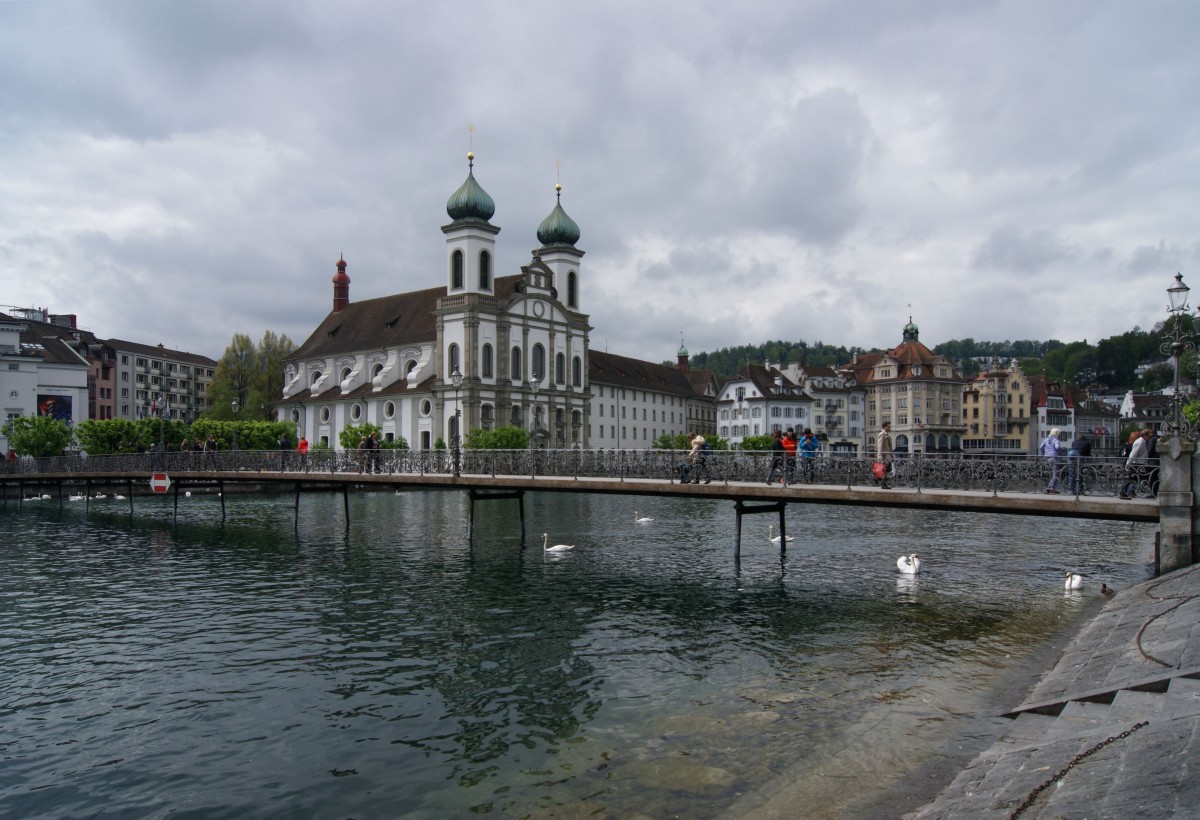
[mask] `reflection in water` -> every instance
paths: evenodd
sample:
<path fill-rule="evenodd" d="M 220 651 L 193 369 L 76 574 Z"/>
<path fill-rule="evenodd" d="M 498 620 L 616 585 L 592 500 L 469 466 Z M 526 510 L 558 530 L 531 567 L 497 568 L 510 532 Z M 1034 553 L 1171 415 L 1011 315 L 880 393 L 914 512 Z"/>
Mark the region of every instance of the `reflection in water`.
<path fill-rule="evenodd" d="M 984 708 L 1040 646 L 1098 605 L 1103 596 L 1085 589 L 1061 596 L 1066 567 L 1082 568 L 1117 587 L 1145 577 L 1150 528 L 1121 524 L 811 507 L 789 509 L 789 550 L 756 539 L 733 560 L 733 511 L 720 503 L 641 498 L 637 509 L 656 524 L 638 526 L 626 498 L 531 495 L 525 503 L 531 537 L 521 545 L 514 502 L 477 504 L 474 545 L 466 544 L 466 500 L 454 494 L 356 495 L 348 529 L 337 497 L 305 496 L 298 528 L 288 498 L 227 498 L 230 520 L 220 526 L 219 498 L 188 498 L 173 528 L 168 507 L 127 515 L 46 509 L 3 512 L 9 542 L 0 553 L 0 598 L 14 616 L 0 622 L 7 663 L 0 698 L 7 734 L 0 737 L 0 813 L 74 815 L 106 810 L 131 817 L 187 809 L 200 814 L 264 814 L 284 805 L 294 814 L 439 817 L 467 813 L 588 813 L 708 816 L 743 813 L 763 786 L 787 782 L 806 812 L 831 811 L 892 781 L 964 726 L 962 715 Z M 894 555 L 919 538 L 930 571 L 898 577 Z M 561 555 L 543 552 L 540 533 L 548 529 L 576 548 Z"/>

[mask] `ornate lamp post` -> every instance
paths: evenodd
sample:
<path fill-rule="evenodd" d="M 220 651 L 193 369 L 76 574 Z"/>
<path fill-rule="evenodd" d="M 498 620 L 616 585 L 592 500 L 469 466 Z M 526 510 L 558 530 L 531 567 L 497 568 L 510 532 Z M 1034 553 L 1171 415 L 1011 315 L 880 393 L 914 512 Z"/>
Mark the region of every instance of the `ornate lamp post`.
<path fill-rule="evenodd" d="M 456 404 L 455 409 L 453 439 L 453 475 L 457 478 L 460 474 L 461 423 L 461 413 L 459 401 L 459 392 L 464 379 L 456 363 L 451 374 L 451 380 L 455 390 L 455 398 Z"/>
<path fill-rule="evenodd" d="M 236 428 L 238 411 L 239 411 L 239 402 L 236 396 L 231 402 L 231 407 L 233 416 L 232 435 L 232 449 L 237 450 L 237 432 Z"/>
<path fill-rule="evenodd" d="M 536 375 L 527 382 L 528 386 L 532 393 L 531 410 L 531 420 L 530 424 L 531 438 L 536 440 L 537 424 L 537 406 L 536 401 L 541 379 Z"/>
<path fill-rule="evenodd" d="M 1173 365 L 1173 383 L 1170 403 L 1171 413 L 1168 432 L 1172 435 L 1192 435 L 1191 425 L 1182 415 L 1183 400 L 1180 394 L 1180 375 L 1181 357 L 1186 351 L 1197 349 L 1194 340 L 1194 326 L 1188 311 L 1187 297 L 1190 290 L 1183 281 L 1181 274 L 1177 272 L 1172 286 L 1167 289 L 1169 301 L 1169 327 L 1165 328 L 1166 338 L 1161 347 L 1163 353 L 1171 356 Z"/>

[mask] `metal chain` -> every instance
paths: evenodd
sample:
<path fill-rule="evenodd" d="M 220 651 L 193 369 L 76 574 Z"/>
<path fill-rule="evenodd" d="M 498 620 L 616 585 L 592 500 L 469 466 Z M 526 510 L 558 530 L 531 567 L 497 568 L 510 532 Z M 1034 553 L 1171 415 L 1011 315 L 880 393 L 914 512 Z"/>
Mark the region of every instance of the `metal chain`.
<path fill-rule="evenodd" d="M 1078 754 L 1061 770 L 1031 791 L 1024 801 L 1009 815 L 1009 820 L 1015 820 L 1033 804 L 1042 791 L 1065 776 L 1072 768 L 1086 758 L 1103 748 L 1115 742 L 1126 738 L 1145 726 L 1149 725 L 1149 721 L 1141 721 L 1122 733 L 1105 739 L 1094 746 Z"/>

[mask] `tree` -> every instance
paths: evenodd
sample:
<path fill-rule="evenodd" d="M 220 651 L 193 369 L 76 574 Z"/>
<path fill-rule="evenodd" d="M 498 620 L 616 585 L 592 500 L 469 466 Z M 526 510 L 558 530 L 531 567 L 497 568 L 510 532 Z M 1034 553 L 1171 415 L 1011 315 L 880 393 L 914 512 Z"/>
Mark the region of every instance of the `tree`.
<path fill-rule="evenodd" d="M 74 441 L 73 431 L 67 423 L 49 416 L 22 416 L 9 421 L 5 427 L 10 449 L 20 455 L 39 457 L 58 456 Z"/>
<path fill-rule="evenodd" d="M 204 416 L 215 419 L 234 419 L 232 403 L 236 397 L 239 406 L 237 420 L 271 420 L 274 416 L 274 407 L 282 395 L 283 381 L 283 362 L 294 350 L 295 346 L 286 335 L 278 336 L 273 331 L 266 331 L 260 343 L 256 346 L 246 334 L 235 334 L 216 367 L 209 395 L 209 407 Z"/>
<path fill-rule="evenodd" d="M 360 425 L 351 425 L 346 427 L 340 432 L 338 437 L 339 443 L 344 450 L 357 450 L 360 446 L 360 442 L 374 433 L 378 441 L 381 437 L 379 426 L 368 423 Z"/>
<path fill-rule="evenodd" d="M 518 449 L 527 449 L 529 445 L 529 432 L 523 429 L 513 426 L 505 426 L 490 430 L 476 429 L 468 432 L 464 443 L 465 449 L 499 449 L 503 450 Z"/>
<path fill-rule="evenodd" d="M 764 435 L 758 436 L 750 436 L 743 438 L 739 449 L 760 451 L 771 450 L 773 445 L 773 440 L 771 436 Z"/>

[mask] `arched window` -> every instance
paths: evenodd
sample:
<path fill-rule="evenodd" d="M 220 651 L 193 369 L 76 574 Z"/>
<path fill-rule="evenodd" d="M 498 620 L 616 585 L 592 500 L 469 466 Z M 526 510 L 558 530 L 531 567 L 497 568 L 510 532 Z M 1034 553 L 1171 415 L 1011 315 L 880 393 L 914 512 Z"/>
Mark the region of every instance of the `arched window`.
<path fill-rule="evenodd" d="M 572 381 L 574 387 L 582 387 L 582 363 L 580 357 L 576 356 L 573 360 L 572 371 Z"/>
<path fill-rule="evenodd" d="M 561 352 L 556 354 L 555 365 L 555 382 L 560 385 L 565 384 L 565 355 Z"/>
<path fill-rule="evenodd" d="M 483 404 L 481 407 L 481 421 L 483 429 L 488 430 L 492 429 L 494 425 L 494 410 L 492 404 Z"/>
<path fill-rule="evenodd" d="M 464 282 L 464 258 L 461 250 L 455 250 L 452 256 L 452 275 L 451 286 L 454 290 L 463 288 Z"/>
<path fill-rule="evenodd" d="M 567 303 L 568 307 L 577 308 L 577 274 L 573 271 L 569 271 L 567 279 Z"/>
<path fill-rule="evenodd" d="M 522 357 L 520 347 L 514 346 L 511 352 L 511 360 L 510 379 L 517 381 L 522 380 L 523 376 Z"/>
<path fill-rule="evenodd" d="M 520 405 L 511 405 L 510 419 L 510 423 L 515 426 L 522 426 L 521 411 Z"/>
<path fill-rule="evenodd" d="M 485 250 L 480 252 L 479 263 L 479 288 L 482 290 L 491 290 L 490 265 L 490 253 Z"/>
<path fill-rule="evenodd" d="M 417 365 L 417 361 L 409 359 L 406 364 L 404 371 L 405 375 L 406 380 L 412 372 L 416 369 Z"/>
<path fill-rule="evenodd" d="M 532 368 L 532 379 L 541 383 L 545 375 L 545 348 L 539 343 L 534 345 L 533 351 Z"/>
<path fill-rule="evenodd" d="M 352 371 L 351 367 L 347 366 L 342 369 L 339 379 L 339 381 L 345 381 L 350 375 Z"/>
<path fill-rule="evenodd" d="M 449 379 L 450 375 L 458 368 L 461 374 L 459 354 L 459 346 L 455 343 L 451 343 L 448 348 L 447 365 L 445 376 L 446 379 Z"/>
<path fill-rule="evenodd" d="M 485 343 L 482 348 L 481 362 L 482 378 L 493 378 L 493 349 L 491 344 Z"/>
<path fill-rule="evenodd" d="M 377 363 L 372 370 L 372 379 L 378 378 L 385 366 L 381 363 Z"/>

